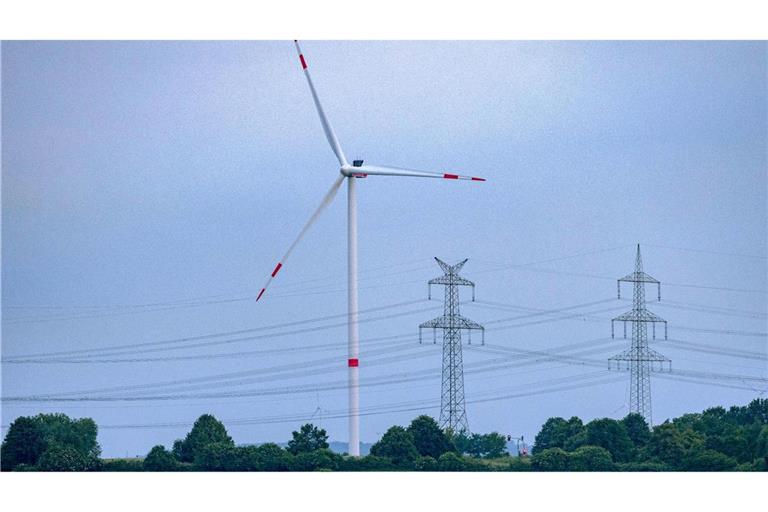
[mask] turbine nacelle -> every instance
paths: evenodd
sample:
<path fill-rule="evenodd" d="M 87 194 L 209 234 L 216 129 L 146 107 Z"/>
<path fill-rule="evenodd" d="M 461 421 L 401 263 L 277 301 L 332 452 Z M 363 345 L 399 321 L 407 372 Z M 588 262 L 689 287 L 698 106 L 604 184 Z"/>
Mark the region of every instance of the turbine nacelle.
<path fill-rule="evenodd" d="M 348 164 L 343 164 L 340 169 L 340 173 L 346 177 L 364 178 L 368 175 L 360 171 L 360 168 L 363 166 L 364 160 L 354 160 L 352 166 Z"/>

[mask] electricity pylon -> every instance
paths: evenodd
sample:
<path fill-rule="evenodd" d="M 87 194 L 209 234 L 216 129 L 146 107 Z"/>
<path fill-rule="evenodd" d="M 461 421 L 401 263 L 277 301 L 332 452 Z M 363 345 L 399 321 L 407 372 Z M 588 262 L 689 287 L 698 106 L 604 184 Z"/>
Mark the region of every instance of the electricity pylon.
<path fill-rule="evenodd" d="M 433 284 L 444 285 L 445 294 L 443 315 L 419 325 L 419 342 L 422 343 L 422 328 L 433 328 L 433 344 L 437 341 L 436 329 L 443 329 L 443 353 L 440 426 L 456 432 L 469 432 L 465 408 L 461 330 L 480 330 L 482 334 L 482 342 L 484 346 L 484 327 L 471 320 L 461 316 L 459 312 L 459 286 L 472 286 L 472 300 L 474 301 L 474 283 L 457 274 L 467 261 L 466 259 L 455 265 L 451 266 L 437 258 L 434 258 L 445 274 L 428 282 L 428 295 L 431 300 L 431 288 Z M 471 345 L 471 333 L 468 338 Z"/>
<path fill-rule="evenodd" d="M 643 271 L 639 243 L 637 249 L 635 271 L 617 281 L 618 298 L 621 299 L 621 282 L 633 282 L 633 309 L 611 320 L 612 337 L 614 337 L 614 322 L 621 321 L 624 325 L 624 338 L 627 339 L 627 322 L 631 323 L 632 339 L 630 348 L 608 359 L 611 370 L 615 363 L 616 370 L 630 370 L 630 412 L 641 414 L 646 420 L 652 426 L 652 415 L 650 375 L 653 371 L 671 370 L 671 361 L 648 346 L 647 324 L 651 323 L 653 340 L 656 338 L 656 323 L 663 323 L 667 340 L 667 322 L 645 308 L 645 283 L 657 284 L 658 300 L 661 301 L 660 282 Z"/>

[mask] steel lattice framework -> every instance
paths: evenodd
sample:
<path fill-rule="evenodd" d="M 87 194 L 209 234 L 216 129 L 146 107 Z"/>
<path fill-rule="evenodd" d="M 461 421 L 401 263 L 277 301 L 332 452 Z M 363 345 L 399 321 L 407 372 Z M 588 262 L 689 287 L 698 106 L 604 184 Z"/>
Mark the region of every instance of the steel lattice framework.
<path fill-rule="evenodd" d="M 457 275 L 468 259 L 451 266 L 437 258 L 434 258 L 445 274 L 428 282 L 429 297 L 431 300 L 431 285 L 444 285 L 444 311 L 443 315 L 419 325 L 419 342 L 422 343 L 422 330 L 430 327 L 433 331 L 433 343 L 437 342 L 437 329 L 443 329 L 443 352 L 440 426 L 456 432 L 469 432 L 465 406 L 461 330 L 468 330 L 468 341 L 471 345 L 471 330 L 478 330 L 482 331 L 482 344 L 484 344 L 484 327 L 477 323 L 460 315 L 459 308 L 459 286 L 468 286 L 472 287 L 472 300 L 474 301 L 474 283 Z"/>
<path fill-rule="evenodd" d="M 656 323 L 664 323 L 665 339 L 667 338 L 667 321 L 646 309 L 645 294 L 645 283 L 657 284 L 657 300 L 661 301 L 660 282 L 643 271 L 640 247 L 638 243 L 636 258 L 635 271 L 617 281 L 618 298 L 621 299 L 621 282 L 633 282 L 633 309 L 611 320 L 612 337 L 614 337 L 614 322 L 623 322 L 624 338 L 627 339 L 627 322 L 631 324 L 632 341 L 629 349 L 609 358 L 609 369 L 630 370 L 630 412 L 641 414 L 651 426 L 652 424 L 652 411 L 650 378 L 651 372 L 671 370 L 671 361 L 648 346 L 648 324 L 652 325 L 652 337 L 656 339 Z"/>

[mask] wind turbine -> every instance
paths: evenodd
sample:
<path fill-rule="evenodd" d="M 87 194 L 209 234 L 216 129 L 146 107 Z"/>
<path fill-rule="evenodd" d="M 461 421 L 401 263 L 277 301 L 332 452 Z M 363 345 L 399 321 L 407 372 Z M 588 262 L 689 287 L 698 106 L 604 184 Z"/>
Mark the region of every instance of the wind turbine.
<path fill-rule="evenodd" d="M 359 343 L 358 320 L 358 285 L 356 179 L 370 176 L 394 176 L 436 178 L 455 180 L 486 181 L 482 178 L 467 176 L 445 172 L 431 172 L 384 166 L 363 165 L 363 160 L 354 160 L 350 166 L 323 108 L 308 69 L 308 65 L 299 45 L 298 41 L 294 41 L 301 66 L 305 76 L 326 137 L 340 165 L 340 173 L 318 207 L 311 216 L 275 267 L 257 296 L 256 301 L 260 300 L 295 248 L 328 205 L 332 202 L 344 180 L 347 180 L 348 206 L 347 210 L 348 222 L 348 358 L 349 426 L 349 455 L 360 456 L 359 438 Z"/>

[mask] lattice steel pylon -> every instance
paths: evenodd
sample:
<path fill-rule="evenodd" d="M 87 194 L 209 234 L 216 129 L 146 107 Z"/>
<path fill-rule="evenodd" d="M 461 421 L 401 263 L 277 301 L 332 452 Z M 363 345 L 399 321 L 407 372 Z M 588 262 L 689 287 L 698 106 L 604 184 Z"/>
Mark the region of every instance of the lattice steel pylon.
<path fill-rule="evenodd" d="M 624 338 L 627 338 L 627 322 L 631 323 L 632 333 L 631 347 L 609 359 L 609 369 L 628 370 L 630 371 L 630 412 L 641 414 L 646 420 L 652 426 L 652 413 L 650 375 L 654 371 L 671 370 L 671 361 L 648 346 L 647 324 L 651 323 L 653 339 L 656 338 L 656 323 L 663 323 L 667 340 L 667 322 L 645 308 L 645 283 L 657 284 L 658 300 L 661 301 L 660 282 L 643 271 L 640 247 L 638 243 L 636 258 L 635 271 L 617 281 L 618 298 L 621 299 L 621 282 L 633 282 L 633 309 L 611 320 L 612 337 L 614 337 L 614 323 L 619 321 L 624 323 Z"/>
<path fill-rule="evenodd" d="M 419 325 L 419 342 L 422 343 L 422 329 L 433 328 L 433 344 L 437 341 L 436 329 L 443 329 L 443 349 L 440 426 L 453 431 L 470 433 L 465 408 L 461 330 L 467 330 L 469 334 L 468 339 L 471 345 L 471 330 L 478 330 L 482 331 L 482 344 L 484 345 L 484 327 L 477 323 L 459 314 L 459 286 L 472 286 L 472 298 L 474 302 L 474 283 L 457 274 L 468 260 L 466 259 L 452 266 L 447 264 L 436 257 L 435 259 L 445 274 L 428 282 L 428 295 L 431 300 L 431 286 L 435 284 L 444 285 L 445 298 L 443 315 Z"/>

